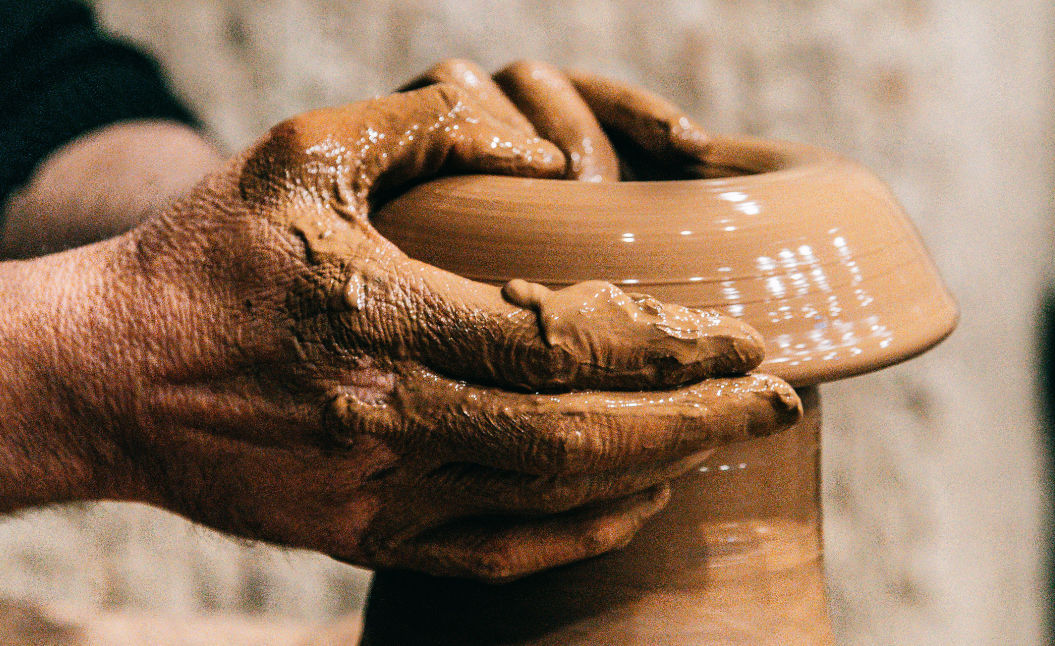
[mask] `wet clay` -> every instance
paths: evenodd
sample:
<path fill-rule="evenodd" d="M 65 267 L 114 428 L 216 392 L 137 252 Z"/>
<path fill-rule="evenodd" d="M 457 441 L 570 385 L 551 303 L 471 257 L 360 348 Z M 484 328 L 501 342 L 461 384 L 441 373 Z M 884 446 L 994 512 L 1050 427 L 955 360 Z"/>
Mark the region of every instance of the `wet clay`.
<path fill-rule="evenodd" d="M 732 319 L 713 312 L 662 303 L 648 295 L 623 292 L 609 283 L 601 281 L 587 281 L 555 291 L 537 283 L 515 279 L 503 285 L 502 294 L 512 304 L 534 311 L 538 318 L 542 336 L 549 346 L 560 348 L 577 357 L 589 357 L 607 364 L 611 362 L 604 354 L 613 353 L 629 356 L 636 352 L 656 350 L 684 365 L 700 361 L 700 357 L 715 357 L 722 361 L 734 356 L 734 365 L 713 364 L 709 369 L 710 374 L 717 375 L 733 373 L 761 362 L 762 337 Z"/>
<path fill-rule="evenodd" d="M 599 121 L 610 130 L 622 133 L 651 156 L 653 163 L 670 161 L 671 156 L 675 157 L 674 162 L 688 162 L 694 165 L 708 165 L 723 166 L 711 158 L 711 137 L 682 110 L 665 99 L 635 86 L 585 72 L 567 71 L 567 78 Z"/>
<path fill-rule="evenodd" d="M 136 246 L 145 258 L 174 263 L 150 276 L 187 276 L 180 287 L 195 295 L 198 284 L 221 285 L 219 302 L 193 303 L 215 317 L 216 349 L 193 346 L 184 375 L 206 373 L 151 403 L 182 438 L 179 474 L 204 472 L 192 466 L 209 461 L 210 488 L 174 485 L 173 490 L 242 497 L 233 507 L 246 509 L 244 525 L 217 512 L 210 522 L 223 529 L 247 527 L 252 536 L 315 549 L 359 565 L 503 582 L 622 547 L 668 501 L 668 481 L 691 469 L 713 448 L 777 432 L 799 418 L 799 401 L 790 386 L 771 376 L 745 375 L 761 358 L 759 339 L 746 324 L 731 318 L 669 306 L 598 281 L 560 291 L 513 281 L 504 291 L 410 258 L 374 230 L 371 218 L 384 198 L 441 172 L 502 172 L 555 177 L 564 171 L 563 154 L 549 143 L 506 127 L 456 86 L 440 85 L 334 109 L 311 112 L 278 125 L 252 149 L 179 206 Z M 229 398 L 206 386 L 246 365 L 257 365 L 277 387 Z M 202 244 L 200 265 L 180 266 L 171 250 Z M 222 433 L 260 449 L 246 458 Z M 192 510 L 230 509 L 213 501 L 192 501 Z M 264 413 L 293 415 L 276 423 Z"/>
<path fill-rule="evenodd" d="M 566 179 L 594 182 L 605 181 L 618 181 L 620 177 L 620 164 L 612 145 L 593 112 L 570 81 L 560 70 L 546 63 L 532 61 L 514 63 L 495 75 L 496 82 L 535 126 L 538 134 L 560 147 L 567 160 Z"/>
<path fill-rule="evenodd" d="M 418 78 L 403 86 L 400 90 L 405 91 L 439 83 L 447 84 L 464 90 L 473 96 L 474 100 L 492 116 L 515 132 L 528 137 L 536 137 L 538 133 L 532 123 L 525 115 L 509 98 L 493 79 L 490 74 L 473 61 L 462 59 L 448 59 L 435 65 Z"/>
<path fill-rule="evenodd" d="M 594 314 L 565 320 L 549 329 L 561 331 L 563 343 L 544 343 L 536 315 L 504 299 L 498 289 L 408 258 L 374 230 L 367 218 L 377 197 L 415 178 L 464 167 L 471 161 L 475 171 L 556 174 L 561 167 L 561 153 L 537 137 L 514 137 L 495 143 L 492 133 L 497 124 L 487 113 L 472 109 L 464 96 L 445 90 L 392 95 L 382 107 L 374 104 L 308 113 L 279 126 L 247 159 L 239 182 L 242 195 L 274 200 L 270 219 L 298 235 L 313 263 L 337 274 L 334 278 L 343 282 L 342 306 L 367 316 L 388 303 L 404 302 L 411 311 L 443 310 L 441 315 L 401 321 L 397 333 L 386 334 L 387 350 L 397 355 L 429 355 L 440 372 L 473 382 L 507 384 L 525 390 L 670 388 L 716 374 L 745 372 L 759 361 L 758 339 L 749 327 L 731 319 L 708 315 L 689 320 L 686 315 L 668 316 L 669 321 L 648 321 L 641 306 L 614 287 L 599 288 L 597 283 L 563 293 L 551 301 L 568 313 L 576 309 L 573 298 L 586 299 L 577 310 Z M 304 168 L 298 176 L 275 175 L 274 168 Z M 416 113 L 423 116 L 397 128 L 392 126 Z M 348 133 L 345 141 L 333 139 L 333 131 Z M 663 309 L 657 302 L 650 300 L 644 306 Z M 516 337 L 518 344 L 495 341 Z M 603 320 L 612 314 L 619 323 Z"/>
<path fill-rule="evenodd" d="M 686 166 L 705 180 L 592 183 L 485 177 L 448 178 L 418 187 L 383 207 L 376 226 L 409 254 L 474 279 L 502 286 L 507 301 L 535 311 L 547 345 L 589 348 L 578 322 L 596 284 L 570 285 L 599 277 L 658 299 L 719 310 L 752 323 L 764 337 L 768 356 L 762 367 L 803 386 L 873 370 L 923 352 L 950 332 L 957 313 L 914 231 L 888 190 L 871 173 L 836 155 L 807 146 L 739 137 L 709 137 L 666 101 L 594 76 L 571 74 L 571 83 L 605 128 L 633 139 L 638 150 Z M 801 389 L 805 418 L 787 432 L 719 447 L 699 469 L 675 482 L 670 505 L 642 529 L 626 549 L 498 587 L 391 571 L 376 574 L 367 612 L 363 645 L 414 644 L 611 644 L 676 646 L 722 644 L 829 644 L 831 636 L 824 591 L 818 493 L 820 413 L 816 388 Z M 666 312 L 689 322 L 701 314 L 683 308 L 652 311 L 644 297 L 625 295 L 604 302 L 617 308 L 635 304 L 589 334 L 614 334 L 621 315 L 632 325 L 644 320 L 656 332 Z M 675 332 L 662 341 L 679 346 L 682 334 Z"/>

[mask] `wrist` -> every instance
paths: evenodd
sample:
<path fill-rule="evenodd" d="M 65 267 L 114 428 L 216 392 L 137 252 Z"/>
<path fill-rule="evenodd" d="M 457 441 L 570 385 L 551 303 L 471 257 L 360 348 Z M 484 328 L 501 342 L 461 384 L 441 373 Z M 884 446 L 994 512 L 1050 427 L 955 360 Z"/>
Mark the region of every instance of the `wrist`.
<path fill-rule="evenodd" d="M 135 389 L 131 378 L 135 371 L 127 337 L 129 292 L 133 284 L 128 267 L 126 237 L 28 261 L 0 263 L 0 366 L 0 462 L 0 510 L 56 502 L 101 498 L 132 499 L 143 498 L 137 471 L 128 456 L 128 439 L 121 425 L 124 398 Z"/>

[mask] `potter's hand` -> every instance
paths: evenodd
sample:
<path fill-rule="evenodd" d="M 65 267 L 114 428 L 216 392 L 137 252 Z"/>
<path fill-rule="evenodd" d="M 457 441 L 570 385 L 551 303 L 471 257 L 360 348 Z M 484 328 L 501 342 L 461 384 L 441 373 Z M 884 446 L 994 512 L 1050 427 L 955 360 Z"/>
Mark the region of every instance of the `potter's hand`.
<path fill-rule="evenodd" d="M 95 483 L 100 495 L 148 500 L 230 533 L 320 550 L 353 563 L 498 579 L 512 577 L 620 547 L 666 501 L 664 483 L 691 467 L 713 446 L 779 430 L 799 414 L 795 393 L 781 381 L 759 376 L 698 380 L 750 370 L 762 357 L 756 334 L 736 321 L 628 296 L 607 284 L 588 284 L 560 292 L 515 282 L 504 291 L 466 280 L 409 259 L 372 229 L 367 218 L 378 199 L 431 175 L 450 171 L 555 175 L 563 169 L 563 156 L 551 144 L 510 131 L 457 87 L 441 85 L 287 120 L 168 210 L 124 236 L 71 254 L 103 255 L 83 266 L 114 268 L 104 280 L 65 271 L 55 284 L 73 280 L 100 295 L 75 321 L 54 326 L 61 339 L 42 341 L 43 354 L 72 344 L 94 360 L 55 358 L 65 372 L 59 392 L 86 393 L 66 423 L 84 433 L 118 429 L 112 447 L 80 451 L 100 463 L 68 471 L 105 474 Z M 67 296 L 61 302 L 76 305 L 90 300 Z"/>
<path fill-rule="evenodd" d="M 563 174 L 565 178 L 586 181 L 617 181 L 621 179 L 670 179 L 694 176 L 712 176 L 728 174 L 712 147 L 711 137 L 682 110 L 661 97 L 635 86 L 582 71 L 562 71 L 547 63 L 536 61 L 521 61 L 511 64 L 492 76 L 470 60 L 450 59 L 436 65 L 404 88 L 420 88 L 432 83 L 445 83 L 455 85 L 467 91 L 507 126 L 526 136 L 540 136 L 560 147 L 567 161 Z"/>

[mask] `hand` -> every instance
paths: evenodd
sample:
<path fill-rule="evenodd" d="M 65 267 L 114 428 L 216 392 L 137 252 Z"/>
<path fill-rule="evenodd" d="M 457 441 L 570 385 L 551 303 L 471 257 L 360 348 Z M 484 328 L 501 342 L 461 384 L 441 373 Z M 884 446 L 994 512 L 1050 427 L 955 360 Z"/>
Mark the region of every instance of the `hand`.
<path fill-rule="evenodd" d="M 133 485 L 112 495 L 147 500 L 234 534 L 317 550 L 368 567 L 398 567 L 500 580 L 618 548 L 666 501 L 666 481 L 697 464 L 714 446 L 780 430 L 798 417 L 799 403 L 791 387 L 762 375 L 708 379 L 747 372 L 763 358 L 758 335 L 735 320 L 624 294 L 605 283 L 590 283 L 555 292 L 517 280 L 502 290 L 466 280 L 408 258 L 371 228 L 368 215 L 382 197 L 439 172 L 480 172 L 551 176 L 562 173 L 565 158 L 551 143 L 512 131 L 463 91 L 446 84 L 306 115 L 285 121 L 170 209 L 102 247 L 116 276 L 105 284 L 107 310 L 94 306 L 90 326 L 64 324 L 92 337 L 81 345 L 97 355 L 96 370 L 67 388 L 103 395 L 90 410 L 103 412 L 121 450 Z"/>
<path fill-rule="evenodd" d="M 566 161 L 563 178 L 584 181 L 617 181 L 621 179 L 674 179 L 686 177 L 728 175 L 732 169 L 724 168 L 709 134 L 683 111 L 663 98 L 635 86 L 582 71 L 564 71 L 541 61 L 517 61 L 492 76 L 471 60 L 449 59 L 438 64 L 402 89 L 420 88 L 435 83 L 445 83 L 462 88 L 506 126 L 525 136 L 540 136 L 554 143 L 564 153 Z"/>

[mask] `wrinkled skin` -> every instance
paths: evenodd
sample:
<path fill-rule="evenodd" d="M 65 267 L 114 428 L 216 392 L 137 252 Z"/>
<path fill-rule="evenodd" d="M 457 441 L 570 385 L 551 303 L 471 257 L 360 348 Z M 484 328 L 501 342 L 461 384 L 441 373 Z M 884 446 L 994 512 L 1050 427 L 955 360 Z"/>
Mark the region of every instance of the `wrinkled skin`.
<path fill-rule="evenodd" d="M 801 413 L 794 391 L 775 377 L 745 374 L 763 359 L 758 335 L 738 321 L 671 308 L 681 323 L 674 340 L 654 329 L 656 302 L 607 286 L 574 293 L 594 315 L 560 330 L 564 338 L 589 338 L 589 343 L 556 343 L 546 336 L 544 313 L 566 305 L 560 292 L 534 292 L 531 308 L 510 303 L 499 289 L 466 280 L 408 258 L 370 227 L 370 212 L 387 196 L 436 174 L 456 172 L 507 173 L 542 177 L 575 176 L 563 151 L 482 98 L 471 88 L 421 82 L 420 89 L 334 109 L 311 112 L 283 122 L 168 210 L 105 247 L 119 277 L 111 287 L 116 310 L 112 334 L 99 344 L 118 366 L 111 383 L 99 384 L 107 419 L 135 466 L 125 497 L 146 500 L 231 533 L 320 551 L 363 566 L 412 568 L 434 573 L 504 580 L 620 547 L 667 501 L 667 481 L 697 465 L 713 447 L 784 429 Z M 589 336 L 587 328 L 617 316 L 618 337 Z M 668 145 L 683 146 L 686 137 L 668 128 Z M 663 149 L 652 129 L 639 144 Z M 594 96 L 591 111 L 619 110 Z M 579 168 L 605 166 L 579 154 Z"/>

